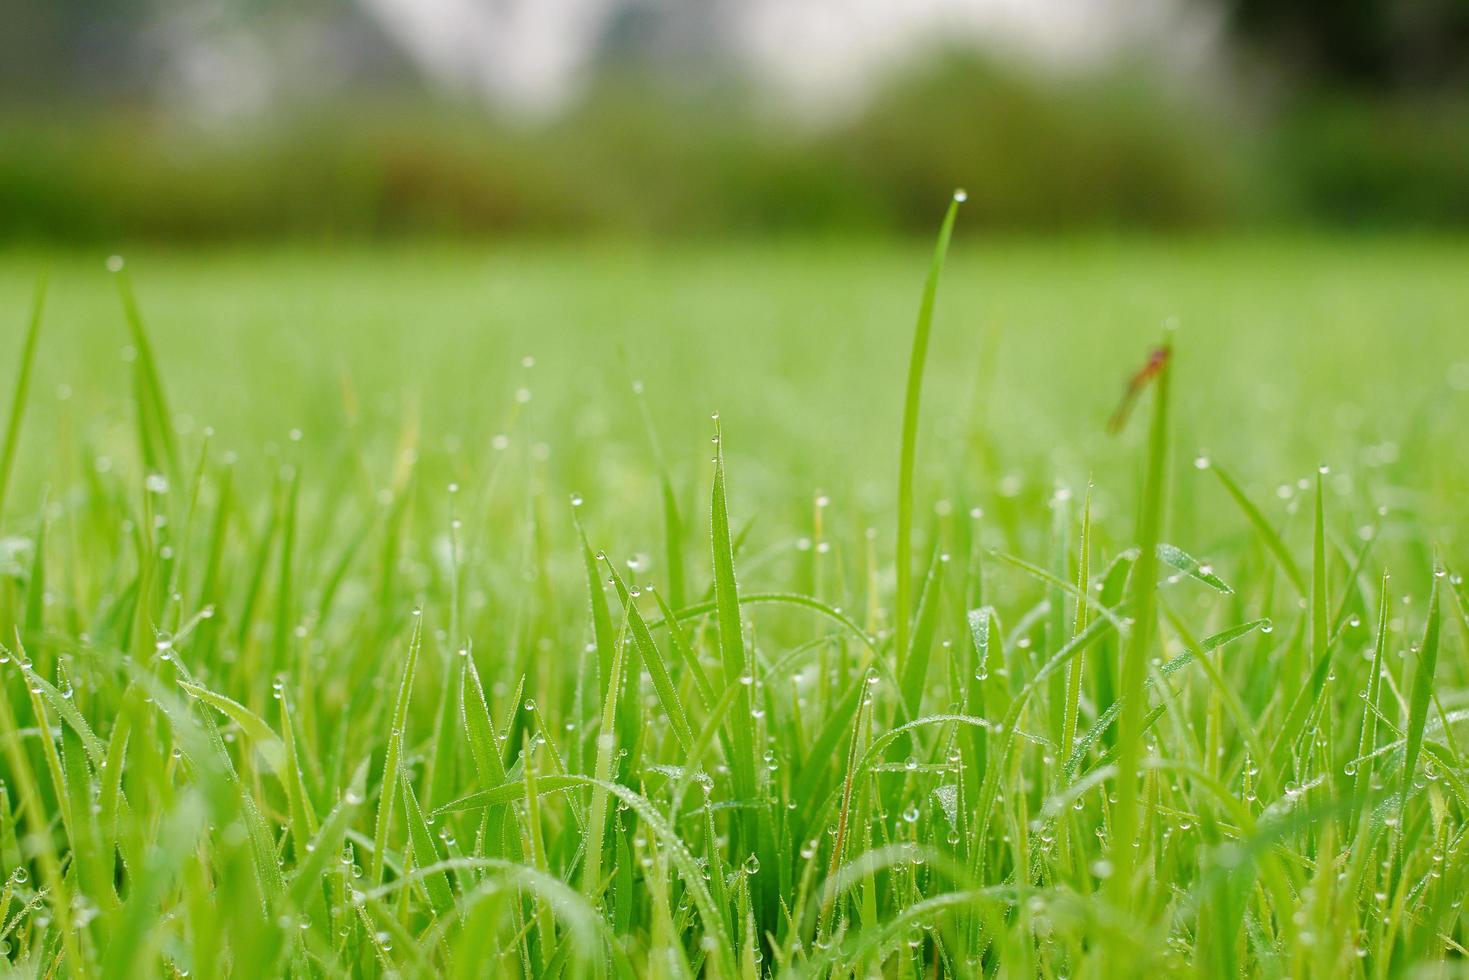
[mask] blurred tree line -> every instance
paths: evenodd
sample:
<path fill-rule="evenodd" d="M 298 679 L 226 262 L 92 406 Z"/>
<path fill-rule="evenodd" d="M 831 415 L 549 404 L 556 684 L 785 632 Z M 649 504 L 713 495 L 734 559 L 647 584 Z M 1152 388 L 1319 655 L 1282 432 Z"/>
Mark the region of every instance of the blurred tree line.
<path fill-rule="evenodd" d="M 14 0 L 0 34 L 0 239 L 99 242 L 123 238 L 171 240 L 528 233 L 708 234 L 927 231 L 937 202 L 959 185 L 970 191 L 968 229 L 1205 228 L 1274 223 L 1449 228 L 1469 227 L 1469 0 L 1226 0 L 1240 77 L 1262 80 L 1242 94 L 1185 92 L 1142 62 L 1056 76 L 964 52 L 936 53 L 886 85 L 857 115 L 818 125 L 776 119 L 735 82 L 678 87 L 633 69 L 607 71 L 586 98 L 553 119 L 530 126 L 433 93 L 353 12 L 353 0 L 328 0 L 314 10 L 316 39 L 357 30 L 340 87 L 285 113 L 208 125 L 147 98 L 145 81 L 168 41 L 138 28 L 146 0 Z M 282 9 L 270 0 L 256 0 L 257 16 Z"/>
<path fill-rule="evenodd" d="M 1469 0 L 1229 0 L 1229 23 L 1249 50 L 1320 87 L 1379 92 L 1416 92 L 1462 86 L 1469 81 Z"/>

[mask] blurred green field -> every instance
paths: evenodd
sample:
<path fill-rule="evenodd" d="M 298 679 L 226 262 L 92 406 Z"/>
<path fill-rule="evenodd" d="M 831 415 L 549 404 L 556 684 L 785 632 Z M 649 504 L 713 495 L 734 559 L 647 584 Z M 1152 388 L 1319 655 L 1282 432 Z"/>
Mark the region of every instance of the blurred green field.
<path fill-rule="evenodd" d="M 1456 732 L 1469 682 L 1465 588 L 1469 394 L 1469 242 L 1446 238 L 1072 238 L 956 240 L 940 285 L 920 418 L 910 608 L 896 606 L 894 536 L 904 385 L 927 249 L 851 239 L 661 245 L 606 242 L 130 251 L 124 256 L 149 343 L 130 334 L 106 253 L 11 251 L 0 256 L 0 378 L 14 378 L 35 278 L 49 269 L 50 291 L 13 478 L 0 511 L 1 852 L 3 953 L 23 975 L 530 975 L 1097 976 L 1131 968 L 1166 975 L 1393 976 L 1469 945 L 1460 914 L 1469 808 Z M 1149 393 L 1119 436 L 1105 430 L 1125 383 L 1167 331 L 1171 344 L 1171 445 L 1148 441 Z M 722 447 L 743 621 L 729 618 L 720 486 L 710 493 Z M 1141 516 L 1160 516 L 1166 566 L 1137 560 Z M 1142 488 L 1147 458 L 1163 465 L 1165 506 Z M 1124 707 L 1130 665 L 1156 716 Z M 1160 612 L 1151 640 L 1130 617 L 1156 594 Z M 1100 791 L 1120 768 L 1143 795 Z M 1135 859 L 1109 834 L 1135 827 Z M 659 601 L 686 613 L 672 633 Z M 892 634 L 915 614 L 909 650 Z"/>
<path fill-rule="evenodd" d="M 608 244 L 130 252 L 127 259 L 174 409 L 241 456 L 246 479 L 269 443 L 282 448 L 290 428 L 305 432 L 304 459 L 334 458 L 350 431 L 381 480 L 400 431 L 416 425 L 420 452 L 439 465 L 476 465 L 493 435 L 506 430 L 516 390 L 531 390 L 515 439 L 546 445 L 544 467 L 554 487 L 613 485 L 636 501 L 655 479 L 628 382 L 641 380 L 678 483 L 690 493 L 707 475 L 708 412 L 723 409 L 743 493 L 773 520 L 801 516 L 817 488 L 840 499 L 854 521 L 889 512 L 904 372 L 923 247 L 840 241 L 649 247 Z M 956 243 L 943 287 L 926 392 L 922 470 L 943 495 L 992 495 L 1007 476 L 1020 504 L 1043 504 L 1058 482 L 1079 489 L 1094 472 L 1101 500 L 1131 495 L 1137 435 L 1113 439 L 1103 429 L 1126 378 L 1168 318 L 1178 321 L 1179 466 L 1205 448 L 1268 493 L 1328 461 L 1353 480 L 1353 501 L 1366 489 L 1421 512 L 1440 532 L 1464 483 L 1469 452 L 1452 430 L 1465 404 L 1469 247 L 1454 240 L 1285 238 L 1163 239 L 1071 238 Z M 18 325 L 37 274 L 49 266 L 54 281 L 28 437 L 33 451 L 64 430 L 74 449 L 51 462 L 74 466 L 77 452 L 114 452 L 131 437 L 127 332 L 104 254 L 18 253 L 0 263 L 0 305 Z M 26 465 L 15 507 L 51 478 Z M 618 520 L 655 520 L 657 508 L 617 504 Z"/>

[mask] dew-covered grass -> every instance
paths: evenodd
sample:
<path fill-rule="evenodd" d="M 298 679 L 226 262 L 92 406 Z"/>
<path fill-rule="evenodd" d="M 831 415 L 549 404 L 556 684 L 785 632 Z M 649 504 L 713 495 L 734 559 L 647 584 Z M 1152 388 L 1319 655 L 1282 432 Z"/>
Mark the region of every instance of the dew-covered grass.
<path fill-rule="evenodd" d="M 0 412 L 0 951 L 20 976 L 1130 976 L 1393 976 L 1462 965 L 1469 795 L 1463 751 L 1469 633 L 1464 516 L 1469 497 L 1468 245 L 1430 240 L 979 240 L 958 238 L 939 277 L 929 246 L 832 242 L 242 249 L 191 254 L 139 249 L 108 271 L 103 255 L 8 253 L 0 264 Z M 1134 374 L 1140 381 L 1120 432 L 1107 427 Z"/>

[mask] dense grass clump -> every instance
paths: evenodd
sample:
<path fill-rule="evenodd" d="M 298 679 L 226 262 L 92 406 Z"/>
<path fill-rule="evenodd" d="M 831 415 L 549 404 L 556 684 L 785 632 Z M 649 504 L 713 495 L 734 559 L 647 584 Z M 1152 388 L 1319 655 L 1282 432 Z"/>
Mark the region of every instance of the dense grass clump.
<path fill-rule="evenodd" d="M 950 209 L 912 336 L 886 322 L 913 298 L 914 263 L 860 250 L 840 255 L 843 291 L 812 255 L 631 258 L 495 256 L 488 300 L 434 307 L 448 280 L 486 276 L 481 259 L 396 257 L 425 282 L 417 320 L 377 298 L 395 265 L 329 267 L 302 255 L 246 284 L 234 259 L 162 259 L 160 322 L 148 321 L 119 260 L 120 306 L 92 307 L 67 261 L 6 349 L 16 380 L 0 455 L 0 952 L 21 976 L 831 976 L 1394 975 L 1463 957 L 1469 790 L 1461 747 L 1469 598 L 1459 574 L 1466 451 L 1452 440 L 1469 374 L 1453 336 L 1463 288 L 1433 271 L 1458 259 L 1434 246 L 1384 244 L 1344 256 L 1310 243 L 1192 246 L 1191 259 L 1146 246 L 1098 269 L 1096 244 L 1057 254 L 1007 250 L 982 330 L 968 311 L 977 266 L 961 255 L 946 312 L 935 309 Z M 1117 313 L 1180 312 L 1183 328 L 1119 325 Z M 127 344 L 123 364 L 94 355 L 102 336 Z M 1192 326 L 1219 309 L 1242 314 L 1216 330 Z M 1102 428 L 1132 371 L 1119 429 Z"/>

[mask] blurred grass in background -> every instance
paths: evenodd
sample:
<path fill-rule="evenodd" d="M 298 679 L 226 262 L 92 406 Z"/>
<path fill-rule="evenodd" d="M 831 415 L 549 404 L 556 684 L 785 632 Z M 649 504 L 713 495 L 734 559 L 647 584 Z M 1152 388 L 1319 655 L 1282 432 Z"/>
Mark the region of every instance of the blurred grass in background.
<path fill-rule="evenodd" d="M 543 124 L 500 120 L 482 106 L 403 94 L 301 104 L 279 114 L 236 122 L 190 123 L 141 101 L 132 106 L 16 104 L 0 111 L 0 240 L 86 243 L 131 240 L 347 239 L 491 234 L 733 235 L 800 232 L 923 232 L 933 223 L 929 205 L 960 185 L 970 190 L 968 229 L 1212 229 L 1287 225 L 1389 229 L 1460 228 L 1469 222 L 1469 96 L 1319 93 L 1304 89 L 1272 103 L 1183 94 L 1140 67 L 1050 76 L 955 54 L 897 78 L 853 117 L 818 124 L 775 118 L 737 87 L 704 86 L 685 94 L 636 76 L 608 77 L 574 108 Z"/>
<path fill-rule="evenodd" d="M 424 459 L 480 458 L 500 431 L 551 450 L 538 464 L 558 487 L 622 486 L 644 534 L 656 537 L 658 488 L 628 383 L 641 379 L 680 487 L 707 476 L 708 412 L 723 408 L 742 479 L 733 492 L 768 525 L 802 527 L 816 491 L 850 503 L 859 527 L 880 522 L 893 506 L 889 474 L 903 401 L 891 378 L 906 352 L 913 268 L 925 259 L 922 243 L 820 240 L 779 243 L 570 243 L 422 244 L 132 249 L 126 254 L 172 403 L 190 434 L 212 425 L 217 447 L 248 459 L 288 449 L 286 433 L 299 427 L 323 460 L 349 448 L 389 470 L 402 431 L 421 431 Z M 1116 439 L 1104 427 L 1138 356 L 1169 317 L 1179 320 L 1177 469 L 1191 478 L 1197 451 L 1231 466 L 1262 500 L 1325 460 L 1358 482 L 1335 491 L 1365 507 L 1387 502 L 1446 547 L 1459 546 L 1469 447 L 1454 431 L 1469 404 L 1469 358 L 1462 341 L 1469 247 L 1454 240 L 1247 236 L 1219 240 L 1074 235 L 957 242 L 945 274 L 945 328 L 935 334 L 924 413 L 930 447 L 919 476 L 928 495 L 991 493 L 985 505 L 1020 537 L 1005 544 L 1021 555 L 1044 550 L 1047 505 L 1056 486 L 1097 484 L 1097 514 L 1131 506 L 1141 428 Z M 26 440 L 70 466 L 131 438 L 125 324 L 102 254 L 65 251 L 12 251 L 0 270 L 0 309 L 23 310 L 40 268 L 51 267 L 48 351 L 37 367 Z M 1189 514 L 1203 537 L 1239 531 L 1230 509 Z M 40 499 L 44 468 L 18 470 L 13 502 Z M 270 472 L 242 466 L 242 482 Z"/>

